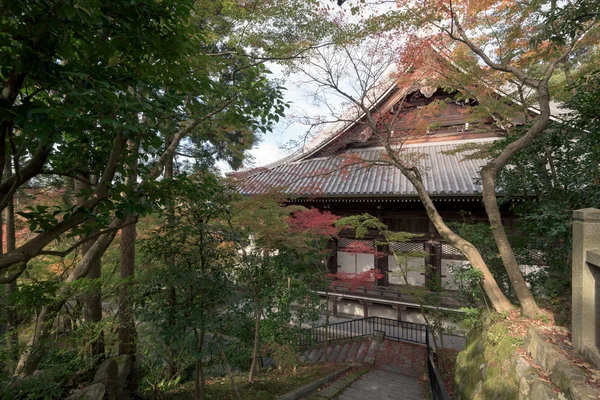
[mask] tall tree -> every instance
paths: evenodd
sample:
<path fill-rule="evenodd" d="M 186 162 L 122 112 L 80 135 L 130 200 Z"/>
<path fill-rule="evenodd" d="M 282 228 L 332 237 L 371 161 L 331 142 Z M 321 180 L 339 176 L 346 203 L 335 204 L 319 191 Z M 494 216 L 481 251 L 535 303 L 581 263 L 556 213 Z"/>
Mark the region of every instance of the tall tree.
<path fill-rule="evenodd" d="M 18 356 L 18 316 L 17 311 L 11 302 L 17 290 L 17 285 L 15 280 L 7 284 L 6 298 L 7 314 L 7 343 L 10 349 L 11 356 L 15 358 Z M 14 199 L 10 200 L 5 211 L 5 227 L 6 251 L 10 251 L 16 249 L 16 239 L 15 210 Z M 12 176 L 12 161 L 8 156 L 5 161 L 5 177 Z M 0 241 L 2 241 L 4 235 L 0 234 Z M 0 242 L 0 247 L 3 245 Z"/>
<path fill-rule="evenodd" d="M 100 278 L 102 273 L 101 266 L 101 257 L 98 257 L 93 260 L 86 277 L 89 284 L 83 298 L 85 305 L 84 311 L 85 321 L 92 324 L 98 324 L 102 319 L 102 291 Z M 86 196 L 91 190 L 91 184 L 94 177 L 87 175 L 85 183 L 74 178 L 74 188 L 78 204 L 81 205 Z M 96 332 L 89 346 L 90 354 L 95 357 L 102 358 L 104 355 L 104 335 L 102 331 Z M 95 240 L 93 239 L 82 244 L 81 249 L 82 257 L 86 254 L 92 246 Z M 97 232 L 91 231 L 92 235 Z"/>
<path fill-rule="evenodd" d="M 119 350 L 119 355 L 129 355 L 135 357 L 136 351 L 136 334 L 132 308 L 130 302 L 130 283 L 134 279 L 135 273 L 136 254 L 135 247 L 137 234 L 136 223 L 131 224 L 122 228 L 121 233 L 120 262 L 120 272 L 119 276 L 122 280 L 119 289 L 119 308 L 118 313 L 119 323 L 118 328 Z M 126 185 L 134 187 L 137 182 L 137 154 L 139 150 L 137 143 L 130 141 L 128 144 L 128 149 L 133 155 L 128 166 L 129 170 L 127 177 Z"/>
<path fill-rule="evenodd" d="M 23 5 L 6 5 L 7 10 L 34 20 L 58 16 L 69 21 L 83 17 L 87 24 L 68 25 L 65 32 L 77 38 L 58 46 L 65 61 L 47 66 L 57 84 L 49 88 L 48 75 L 37 76 L 38 70 L 28 71 L 28 80 L 22 83 L 19 100 L 13 108 L 18 111 L 17 117 L 5 121 L 5 125 L 18 126 L 19 143 L 35 144 L 35 140 L 27 142 L 27 136 L 45 138 L 38 147 L 39 156 L 35 151 L 28 153 L 30 162 L 16 169 L 15 178 L 9 178 L 5 187 L 11 189 L 42 173 L 80 177 L 83 173 L 98 176 L 98 180 L 79 206 L 62 209 L 58 212 L 37 208 L 23 214 L 39 234 L 2 258 L 0 270 L 23 263 L 40 254 L 65 256 L 84 243 L 85 238 L 64 251 L 50 251 L 43 249 L 55 239 L 72 232 L 88 234 L 95 229 L 102 244 L 95 243 L 90 247 L 96 249 L 92 256 L 89 250 L 64 283 L 72 282 L 86 275 L 106 249 L 116 230 L 132 215 L 148 212 L 163 200 L 165 183 L 159 180 L 165 165 L 186 137 L 197 133 L 197 143 L 221 142 L 220 135 L 235 132 L 237 128 L 266 129 L 273 120 L 269 111 L 274 104 L 281 108 L 279 90 L 264 79 L 265 68 L 260 64 L 243 64 L 242 72 L 232 78 L 228 73 L 237 72 L 230 59 L 217 55 L 195 55 L 194 45 L 203 39 L 203 33 L 189 23 L 191 3 L 149 3 L 146 8 L 133 11 L 128 3 L 123 6 L 118 2 L 104 5 L 92 4 L 87 8 L 45 9 L 44 5 L 20 10 Z M 20 376 L 32 373 L 43 354 L 39 338 L 47 336 L 48 327 L 66 299 L 60 298 L 43 312 L 39 329 L 33 337 L 33 346 L 22 355 L 18 370 Z M 128 138 L 137 139 L 144 158 L 139 164 L 141 180 L 132 185 L 125 185 L 126 173 L 132 172 L 127 166 L 135 155 L 126 151 Z M 221 127 L 217 134 L 210 132 L 201 138 L 203 124 L 214 124 L 216 120 Z M 19 24 L 10 31 L 16 42 L 22 41 L 29 46 L 32 38 L 18 34 Z M 160 146 L 161 133 L 168 129 L 173 135 L 168 147 Z M 22 68 L 17 55 L 3 53 L 16 67 Z M 138 118 L 141 109 L 148 118 L 142 125 Z M 157 31 L 153 21 L 162 21 L 163 31 Z M 106 40 L 116 34 L 121 40 Z M 146 39 L 154 45 L 150 48 L 144 45 Z M 60 156 L 49 154 L 60 148 Z M 50 51 L 57 46 L 49 46 L 43 51 Z M 62 58 L 50 54 L 49 59 Z M 224 79 L 217 79 L 225 71 Z M 14 153 L 26 152 L 24 148 Z"/>
<path fill-rule="evenodd" d="M 227 244 L 224 226 L 219 223 L 219 218 L 223 219 L 236 193 L 231 187 L 222 184 L 216 176 L 210 173 L 203 173 L 187 178 L 180 178 L 175 182 L 177 197 L 172 208 L 166 209 L 164 217 L 170 219 L 170 223 L 157 228 L 150 237 L 142 241 L 146 256 L 147 269 L 141 278 L 140 287 L 142 294 L 137 302 L 139 316 L 143 321 L 151 323 L 158 333 L 159 339 L 167 348 L 177 354 L 190 355 L 195 366 L 195 399 L 203 399 L 205 379 L 204 373 L 207 350 L 216 333 L 220 330 L 220 314 L 234 295 L 229 277 L 232 273 L 235 255 L 234 247 Z M 181 362 L 164 357 L 168 363 Z M 174 294 L 177 303 L 170 303 Z M 180 373 L 177 368 L 173 368 L 173 373 Z"/>

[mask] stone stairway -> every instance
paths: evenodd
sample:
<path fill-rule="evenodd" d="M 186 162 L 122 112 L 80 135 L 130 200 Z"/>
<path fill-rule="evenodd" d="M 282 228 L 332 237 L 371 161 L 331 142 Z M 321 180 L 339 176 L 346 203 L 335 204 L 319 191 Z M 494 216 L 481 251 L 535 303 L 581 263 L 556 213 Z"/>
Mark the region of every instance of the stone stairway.
<path fill-rule="evenodd" d="M 329 343 L 327 353 L 327 359 L 329 362 L 344 363 L 354 363 L 352 362 L 373 364 L 375 361 L 375 356 L 379 347 L 381 340 L 370 338 L 365 338 L 350 341 L 338 342 L 333 342 Z M 307 349 L 300 354 L 300 360 L 306 362 L 313 363 L 326 362 L 326 357 L 322 343 L 316 347 Z"/>
<path fill-rule="evenodd" d="M 332 358 L 338 350 L 337 362 L 363 361 L 362 372 L 357 376 L 344 378 L 329 384 L 310 395 L 306 400 L 368 400 L 381 399 L 422 400 L 427 398 L 424 389 L 424 380 L 426 376 L 426 347 L 420 345 L 388 340 L 381 341 L 369 339 L 360 341 L 340 343 L 335 341 L 331 352 Z M 315 349 L 308 349 L 301 354 L 307 358 L 312 354 L 318 362 L 323 360 L 322 351 L 319 358 L 319 352 L 312 353 Z M 364 365 L 369 363 L 369 351 L 376 361 L 371 365 Z M 372 343 L 376 347 L 370 352 Z"/>
<path fill-rule="evenodd" d="M 426 398 L 419 380 L 406 376 L 401 369 L 387 365 L 372 370 L 353 383 L 335 398 L 338 400 L 361 400 L 384 399 L 421 400 Z"/>

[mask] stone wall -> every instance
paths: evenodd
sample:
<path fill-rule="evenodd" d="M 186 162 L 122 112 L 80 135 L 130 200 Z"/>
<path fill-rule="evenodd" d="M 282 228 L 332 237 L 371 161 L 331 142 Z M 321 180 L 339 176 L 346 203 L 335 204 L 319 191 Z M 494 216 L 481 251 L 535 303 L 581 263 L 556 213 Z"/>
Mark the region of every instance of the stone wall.
<path fill-rule="evenodd" d="M 572 269 L 572 336 L 573 346 L 590 362 L 600 369 L 600 209 L 588 208 L 573 211 Z"/>
<path fill-rule="evenodd" d="M 505 320 L 497 314 L 492 315 L 484 314 L 467 336 L 465 348 L 457 357 L 455 369 L 455 392 L 457 400 L 485 399 L 496 400 L 548 400 L 552 399 L 569 400 L 597 400 L 600 395 L 594 388 L 587 384 L 588 376 L 585 371 L 571 361 L 567 357 L 552 341 L 544 329 L 567 332 L 567 328 L 557 327 L 539 327 L 531 324 L 524 339 L 510 336 L 510 329 Z"/>
<path fill-rule="evenodd" d="M 537 369 L 532 367 L 527 360 L 517 353 L 517 347 L 524 345 L 523 340 L 514 338 L 509 335 L 508 328 L 501 319 L 494 321 L 485 313 L 476 326 L 469 332 L 464 350 L 460 352 L 456 360 L 455 373 L 455 399 L 460 400 L 483 399 L 488 400 L 523 400 L 528 399 L 537 400 L 568 399 L 564 394 L 555 392 L 553 385 L 542 379 Z"/>
<path fill-rule="evenodd" d="M 552 342 L 545 333 L 543 329 L 535 326 L 531 326 L 528 331 L 525 341 L 525 348 L 535 364 L 540 367 L 547 375 L 553 385 L 562 391 L 567 399 L 578 400 L 582 400 L 586 399 L 590 400 L 597 399 L 598 393 L 590 386 L 585 382 L 588 378 L 585 372 L 569 360 Z M 553 327 L 554 330 L 561 329 L 565 329 L 558 327 Z"/>

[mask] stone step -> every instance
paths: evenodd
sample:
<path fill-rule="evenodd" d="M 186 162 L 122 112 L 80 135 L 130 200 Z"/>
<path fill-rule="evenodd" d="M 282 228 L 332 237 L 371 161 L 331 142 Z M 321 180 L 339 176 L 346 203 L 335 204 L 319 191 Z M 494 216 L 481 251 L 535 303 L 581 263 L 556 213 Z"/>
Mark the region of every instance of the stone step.
<path fill-rule="evenodd" d="M 362 362 L 364 359 L 366 355 L 370 345 L 371 341 L 369 340 L 364 340 L 361 344 L 356 356 L 355 361 L 358 362 Z"/>
<path fill-rule="evenodd" d="M 366 358 L 372 365 L 377 351 L 379 342 L 366 338 L 361 339 L 350 342 L 336 343 L 328 343 L 327 358 L 324 352 L 323 344 L 319 344 L 317 347 L 304 350 L 298 357 L 302 362 L 316 363 L 323 362 L 327 359 L 328 362 L 348 363 L 355 362 L 363 362 Z"/>
<path fill-rule="evenodd" d="M 313 348 L 306 351 L 310 351 L 308 357 L 308 361 L 306 362 L 314 362 L 316 353 L 317 353 L 319 349 L 317 348 Z"/>
<path fill-rule="evenodd" d="M 424 398 L 421 385 L 418 379 L 408 377 L 375 369 L 362 376 L 362 378 L 354 382 L 341 393 L 336 399 L 341 400 L 361 400 L 384 399 L 420 400 Z"/>
<path fill-rule="evenodd" d="M 376 340 L 371 340 L 371 342 L 366 354 L 364 361 L 365 363 L 374 364 L 376 355 L 381 343 L 381 340 L 378 340 L 374 339 Z"/>
<path fill-rule="evenodd" d="M 332 352 L 329 357 L 329 361 L 331 362 L 335 362 L 337 359 L 342 350 L 344 345 L 339 343 L 337 345 L 336 343 L 334 349 Z"/>
<path fill-rule="evenodd" d="M 298 358 L 301 362 L 309 362 L 310 358 L 310 354 L 312 351 L 312 349 L 308 349 L 302 352 L 301 352 Z"/>
<path fill-rule="evenodd" d="M 320 362 L 321 359 L 324 353 L 324 350 L 321 345 L 320 347 L 317 348 L 317 351 L 314 356 L 312 360 L 312 362 L 316 363 Z"/>
<path fill-rule="evenodd" d="M 352 346 L 353 343 L 345 343 L 340 353 L 335 361 L 339 363 L 341 362 L 345 362 L 348 355 L 349 351 Z"/>
<path fill-rule="evenodd" d="M 330 361 L 332 352 L 333 352 L 334 346 L 333 344 L 329 343 L 327 347 L 327 358 L 325 357 L 325 353 L 323 350 L 323 354 L 321 357 L 319 361 L 320 362 Z"/>
<path fill-rule="evenodd" d="M 361 342 L 353 342 L 352 346 L 349 351 L 348 356 L 345 361 L 346 362 L 354 362 L 359 349 L 361 345 Z"/>

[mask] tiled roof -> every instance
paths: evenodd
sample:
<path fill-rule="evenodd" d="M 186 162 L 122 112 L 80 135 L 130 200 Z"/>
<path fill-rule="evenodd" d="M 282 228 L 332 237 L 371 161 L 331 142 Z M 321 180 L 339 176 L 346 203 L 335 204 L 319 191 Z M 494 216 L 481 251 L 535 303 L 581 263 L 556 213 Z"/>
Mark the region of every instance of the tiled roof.
<path fill-rule="evenodd" d="M 413 186 L 394 166 L 373 166 L 369 167 L 355 165 L 343 168 L 344 159 L 349 157 L 365 160 L 378 160 L 385 151 L 381 148 L 366 148 L 355 150 L 348 150 L 340 156 L 307 159 L 302 161 L 281 164 L 271 169 L 258 171 L 242 180 L 238 185 L 242 194 L 251 195 L 262 193 L 271 188 L 280 188 L 290 196 L 307 197 L 389 197 L 413 197 L 417 195 Z M 447 155 L 442 153 L 456 148 L 458 142 L 410 145 L 404 146 L 403 152 L 423 155 L 419 163 L 425 186 L 430 196 L 481 196 L 481 185 L 476 183 L 483 160 L 463 160 L 464 155 Z"/>

